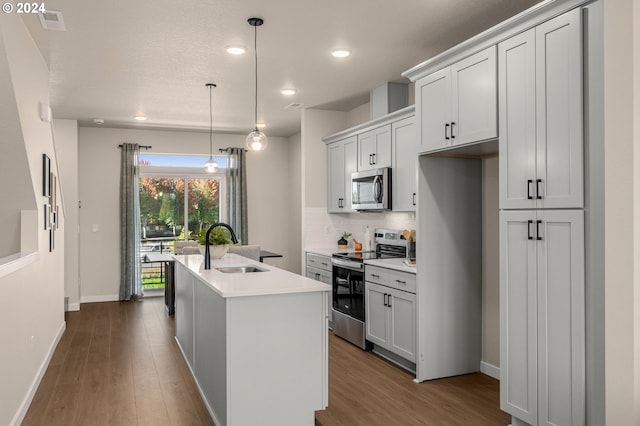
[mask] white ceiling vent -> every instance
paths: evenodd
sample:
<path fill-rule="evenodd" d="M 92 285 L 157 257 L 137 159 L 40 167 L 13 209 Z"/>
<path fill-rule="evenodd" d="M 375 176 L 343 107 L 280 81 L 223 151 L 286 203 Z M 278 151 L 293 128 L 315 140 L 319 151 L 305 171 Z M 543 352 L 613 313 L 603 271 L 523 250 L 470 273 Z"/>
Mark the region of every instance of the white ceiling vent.
<path fill-rule="evenodd" d="M 297 110 L 302 108 L 304 104 L 300 103 L 296 103 L 294 102 L 284 107 L 285 110 Z"/>
<path fill-rule="evenodd" d="M 43 13 L 37 13 L 42 27 L 46 30 L 64 31 L 66 30 L 63 19 L 62 12 L 52 10 L 48 10 Z"/>

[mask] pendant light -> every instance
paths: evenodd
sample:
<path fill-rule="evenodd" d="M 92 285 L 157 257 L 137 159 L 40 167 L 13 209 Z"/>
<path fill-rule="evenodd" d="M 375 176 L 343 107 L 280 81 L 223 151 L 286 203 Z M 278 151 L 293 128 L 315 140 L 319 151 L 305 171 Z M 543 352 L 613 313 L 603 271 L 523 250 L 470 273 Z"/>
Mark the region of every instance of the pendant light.
<path fill-rule="evenodd" d="M 213 158 L 213 142 L 212 113 L 212 89 L 218 86 L 214 83 L 207 83 L 206 85 L 209 89 L 209 99 L 210 121 L 210 129 L 209 133 L 210 145 L 210 155 L 208 161 L 205 163 L 204 168 L 205 172 L 210 173 L 214 173 L 217 171 L 218 165 Z"/>
<path fill-rule="evenodd" d="M 260 151 L 266 149 L 268 142 L 266 135 L 258 129 L 257 122 L 257 107 L 258 85 L 257 47 L 257 27 L 262 25 L 265 22 L 260 18 L 252 18 L 248 19 L 248 24 L 254 27 L 254 46 L 255 68 L 255 92 L 254 107 L 255 105 L 254 114 L 254 130 L 246 137 L 246 148 L 251 151 Z"/>

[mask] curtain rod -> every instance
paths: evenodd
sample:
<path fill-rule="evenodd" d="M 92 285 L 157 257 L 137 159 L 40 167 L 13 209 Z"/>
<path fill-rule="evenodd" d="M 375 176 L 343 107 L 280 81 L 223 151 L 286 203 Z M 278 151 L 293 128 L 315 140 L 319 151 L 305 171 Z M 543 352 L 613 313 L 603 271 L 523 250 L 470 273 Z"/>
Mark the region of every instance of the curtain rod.
<path fill-rule="evenodd" d="M 234 147 L 230 147 L 226 148 L 220 148 L 219 151 L 221 153 L 227 153 L 229 149 L 233 148 Z M 246 152 L 248 152 L 248 150 L 246 149 L 243 150 Z"/>
<path fill-rule="evenodd" d="M 149 145 L 150 146 L 144 145 L 139 145 L 139 148 L 142 149 L 150 149 L 153 147 Z M 119 147 L 117 148 L 121 148 L 124 146 L 121 144 L 117 146 Z"/>

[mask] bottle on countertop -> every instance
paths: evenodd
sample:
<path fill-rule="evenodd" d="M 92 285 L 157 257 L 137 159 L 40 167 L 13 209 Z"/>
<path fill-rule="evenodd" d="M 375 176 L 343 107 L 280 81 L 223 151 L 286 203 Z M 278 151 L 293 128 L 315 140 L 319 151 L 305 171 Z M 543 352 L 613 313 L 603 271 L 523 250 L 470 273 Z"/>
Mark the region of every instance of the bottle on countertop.
<path fill-rule="evenodd" d="M 366 251 L 370 251 L 372 250 L 372 246 L 371 242 L 372 238 L 371 236 L 371 232 L 368 225 L 367 225 L 365 230 L 364 237 L 364 250 Z"/>

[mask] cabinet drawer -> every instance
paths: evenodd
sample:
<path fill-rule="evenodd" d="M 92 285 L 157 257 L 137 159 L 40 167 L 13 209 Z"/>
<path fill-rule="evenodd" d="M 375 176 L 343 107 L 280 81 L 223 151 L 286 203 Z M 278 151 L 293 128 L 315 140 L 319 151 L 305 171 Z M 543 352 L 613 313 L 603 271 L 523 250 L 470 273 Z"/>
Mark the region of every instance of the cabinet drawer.
<path fill-rule="evenodd" d="M 388 285 L 389 278 L 388 280 L 389 269 L 381 268 L 373 266 L 365 265 L 365 281 L 366 281 L 383 285 Z"/>
<path fill-rule="evenodd" d="M 306 266 L 309 267 L 320 269 L 327 271 L 331 271 L 332 269 L 331 261 L 329 257 L 315 254 L 311 253 L 307 253 L 306 258 Z"/>
<path fill-rule="evenodd" d="M 415 294 L 416 290 L 416 278 L 415 274 L 402 272 L 398 271 L 390 270 L 388 273 L 388 286 L 400 290 L 408 292 Z"/>
<path fill-rule="evenodd" d="M 307 267 L 306 272 L 307 277 L 327 284 L 331 284 L 332 280 L 332 273 L 328 271 L 312 267 Z"/>

